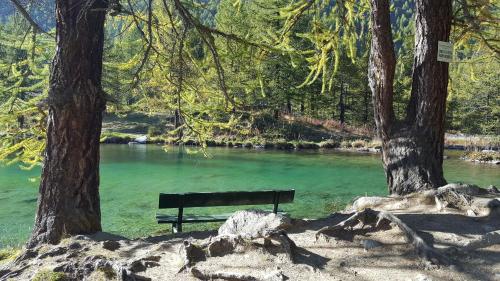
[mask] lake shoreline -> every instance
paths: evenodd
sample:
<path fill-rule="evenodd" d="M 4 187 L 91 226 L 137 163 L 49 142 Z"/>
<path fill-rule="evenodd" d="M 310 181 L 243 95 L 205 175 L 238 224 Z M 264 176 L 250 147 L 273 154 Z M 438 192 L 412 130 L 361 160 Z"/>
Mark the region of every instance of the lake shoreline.
<path fill-rule="evenodd" d="M 301 141 L 265 141 L 261 142 L 243 141 L 223 141 L 207 140 L 205 144 L 208 147 L 218 147 L 225 148 L 267 150 L 280 150 L 284 151 L 307 150 L 329 150 L 333 151 L 366 154 L 381 154 L 381 145 L 379 141 L 371 141 L 360 139 L 350 141 L 346 140 L 341 141 L 327 140 L 321 142 Z M 486 149 L 492 147 L 475 147 L 473 151 L 468 146 L 452 144 L 454 145 L 445 145 L 445 150 L 465 152 L 459 159 L 469 162 L 481 164 L 500 165 L 500 151 L 496 150 Z M 197 141 L 189 140 L 183 143 L 169 141 L 159 138 L 147 138 L 143 141 L 138 142 L 134 136 L 116 136 L 108 137 L 101 138 L 101 144 L 127 144 L 131 145 L 140 144 L 148 144 L 195 147 L 199 148 L 203 147 Z M 448 155 L 443 158 L 448 159 Z"/>
<path fill-rule="evenodd" d="M 269 149 L 287 150 L 300 149 L 336 149 L 348 151 L 369 152 L 380 152 L 382 143 L 378 140 L 373 140 L 369 138 L 358 138 L 352 137 L 343 139 L 326 139 L 321 141 L 297 140 L 277 140 L 255 139 L 232 140 L 218 139 L 213 139 L 205 140 L 205 147 L 221 147 L 244 148 Z M 100 140 L 101 144 L 127 144 L 132 143 L 170 145 L 176 146 L 183 145 L 201 147 L 200 142 L 195 140 L 190 139 L 181 143 L 176 140 L 160 137 L 149 137 L 145 135 L 135 134 L 128 134 L 104 133 Z M 500 146 L 493 144 L 459 144 L 455 139 L 444 145 L 445 150 L 470 151 L 482 151 L 484 150 L 496 152 L 500 152 Z M 137 141 L 138 137 L 142 140 Z"/>
<path fill-rule="evenodd" d="M 303 149 L 309 149 L 313 150 L 318 149 L 335 149 L 341 151 L 366 152 L 380 153 L 380 147 L 369 147 L 365 146 L 355 147 L 340 147 L 340 145 L 332 144 L 326 144 L 323 142 L 295 141 L 285 142 L 270 142 L 254 144 L 250 142 L 227 142 L 207 141 L 206 146 L 211 147 L 245 148 L 286 150 Z M 142 142 L 137 142 L 131 137 L 109 137 L 101 140 L 101 144 L 149 144 L 166 145 L 179 146 L 183 145 L 187 146 L 200 147 L 199 143 L 193 140 L 189 140 L 181 144 L 177 142 L 171 142 L 155 138 Z M 445 145 L 445 150 L 464 151 L 470 151 L 469 147 L 458 145 Z M 487 147 L 474 147 L 478 150 L 489 148 Z"/>

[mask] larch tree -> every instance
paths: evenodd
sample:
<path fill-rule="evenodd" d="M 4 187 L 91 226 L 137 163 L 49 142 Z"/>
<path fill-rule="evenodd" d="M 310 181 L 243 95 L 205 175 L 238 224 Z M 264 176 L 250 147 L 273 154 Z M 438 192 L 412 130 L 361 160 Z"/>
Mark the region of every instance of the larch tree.
<path fill-rule="evenodd" d="M 103 45 L 104 41 L 104 24 L 108 0 L 56 0 L 56 52 L 52 62 L 49 85 L 46 146 L 39 193 L 35 225 L 28 246 L 32 246 L 42 243 L 58 243 L 64 235 L 91 233 L 101 230 L 101 219 L 99 193 L 99 141 L 102 123 L 102 116 L 106 102 L 101 85 Z"/>
<path fill-rule="evenodd" d="M 447 183 L 443 175 L 443 159 L 447 89 L 449 76 L 448 63 L 437 61 L 438 47 L 438 41 L 449 41 L 452 19 L 452 0 L 415 0 L 415 34 L 414 57 L 411 96 L 406 108 L 406 117 L 400 120 L 395 117 L 393 106 L 393 100 L 394 92 L 393 88 L 396 63 L 390 18 L 390 5 L 389 0 L 371 0 L 371 16 L 372 36 L 369 69 L 369 82 L 372 93 L 374 105 L 374 116 L 378 134 L 382 141 L 382 158 L 390 193 L 401 195 L 439 187 Z"/>

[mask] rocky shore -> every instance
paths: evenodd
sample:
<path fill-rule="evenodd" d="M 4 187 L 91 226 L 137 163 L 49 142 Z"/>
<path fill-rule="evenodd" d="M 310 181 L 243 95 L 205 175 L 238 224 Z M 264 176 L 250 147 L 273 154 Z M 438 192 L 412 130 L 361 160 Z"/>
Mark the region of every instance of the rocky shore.
<path fill-rule="evenodd" d="M 106 233 L 66 238 L 58 245 L 44 245 L 28 250 L 24 249 L 14 257 L 0 264 L 0 280 L 53 280 L 234 280 L 246 281 L 317 280 L 497 280 L 500 276 L 500 194 L 496 188 L 485 189 L 457 184 L 452 184 L 427 193 L 402 197 L 361 197 L 345 210 L 317 220 L 295 219 L 261 211 L 238 211 L 217 231 L 192 232 L 142 238 L 132 240 Z M 369 221 L 378 217 L 375 223 Z"/>

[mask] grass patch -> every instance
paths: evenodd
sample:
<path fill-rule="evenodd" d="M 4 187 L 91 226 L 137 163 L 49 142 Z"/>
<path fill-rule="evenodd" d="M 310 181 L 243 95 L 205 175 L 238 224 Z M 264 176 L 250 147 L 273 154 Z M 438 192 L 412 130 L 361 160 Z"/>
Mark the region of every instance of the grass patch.
<path fill-rule="evenodd" d="M 347 204 L 344 202 L 338 199 L 334 199 L 336 200 L 326 203 L 324 208 L 326 212 L 333 213 L 341 211 L 345 209 Z"/>
<path fill-rule="evenodd" d="M 294 142 L 296 150 L 297 149 L 317 149 L 319 148 L 318 144 L 314 143 L 315 142 L 298 141 L 296 142 Z"/>
<path fill-rule="evenodd" d="M 369 146 L 367 147 L 373 148 L 380 149 L 382 148 L 382 144 L 381 140 L 375 140 L 375 139 L 371 141 L 367 144 Z"/>
<path fill-rule="evenodd" d="M 3 263 L 14 259 L 19 255 L 20 251 L 20 249 L 14 248 L 2 248 L 4 249 L 0 249 L 0 263 Z"/>
<path fill-rule="evenodd" d="M 484 152 L 470 151 L 472 152 L 467 152 L 464 156 L 465 160 L 466 159 L 483 162 L 494 161 L 500 161 L 500 152 Z"/>
<path fill-rule="evenodd" d="M 359 140 L 354 140 L 351 144 L 352 147 L 357 148 L 362 148 L 367 147 L 367 144 L 365 140 L 357 139 Z"/>
<path fill-rule="evenodd" d="M 331 139 L 329 140 L 323 141 L 319 143 L 319 147 L 321 148 L 325 148 L 327 149 L 332 148 L 336 148 L 340 147 L 340 143 L 338 141 L 332 140 Z"/>
<path fill-rule="evenodd" d="M 350 142 L 346 140 L 345 140 L 340 143 L 340 147 L 345 148 L 351 148 L 352 146 L 351 142 Z"/>
<path fill-rule="evenodd" d="M 500 147 L 500 136 L 496 135 L 460 135 L 446 134 L 445 139 L 445 146 L 460 146 L 471 149 L 477 148 Z"/>
<path fill-rule="evenodd" d="M 65 281 L 70 279 L 63 273 L 61 272 L 54 272 L 50 270 L 43 270 L 38 272 L 37 272 L 33 278 L 32 281 Z"/>
<path fill-rule="evenodd" d="M 115 141 L 120 140 L 124 142 L 128 142 L 133 140 L 140 135 L 130 134 L 126 133 L 112 132 L 102 132 L 101 135 L 100 142 L 102 143 L 110 140 Z"/>

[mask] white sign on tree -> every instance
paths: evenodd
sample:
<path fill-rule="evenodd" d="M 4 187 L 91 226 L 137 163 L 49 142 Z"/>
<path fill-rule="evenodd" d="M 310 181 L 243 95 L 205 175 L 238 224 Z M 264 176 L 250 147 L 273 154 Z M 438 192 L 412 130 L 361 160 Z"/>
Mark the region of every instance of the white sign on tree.
<path fill-rule="evenodd" d="M 438 49 L 437 60 L 443 62 L 448 62 L 446 63 L 452 62 L 453 52 L 453 44 L 450 42 L 438 41 Z"/>

